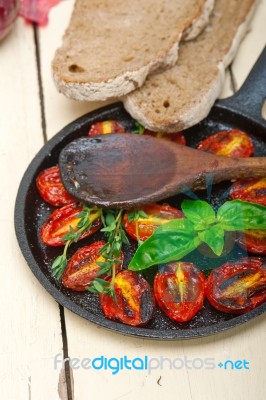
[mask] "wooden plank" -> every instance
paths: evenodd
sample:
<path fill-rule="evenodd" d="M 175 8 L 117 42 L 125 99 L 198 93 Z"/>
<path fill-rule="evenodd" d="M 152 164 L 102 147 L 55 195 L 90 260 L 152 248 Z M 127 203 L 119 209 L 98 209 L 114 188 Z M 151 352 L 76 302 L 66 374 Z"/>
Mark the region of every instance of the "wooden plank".
<path fill-rule="evenodd" d="M 261 0 L 259 3 L 253 19 L 252 20 L 249 31 L 242 44 L 232 65 L 232 71 L 235 78 L 236 88 L 239 89 L 243 83 L 255 62 L 258 57 L 260 53 L 266 45 L 266 29 L 265 25 L 266 17 L 266 4 L 265 0 Z M 262 107 L 262 114 L 266 119 L 266 103 L 265 101 Z"/>
<path fill-rule="evenodd" d="M 242 43 L 232 65 L 232 70 L 235 77 L 236 89 L 239 89 L 242 84 L 246 78 L 248 74 L 262 50 L 266 44 L 266 28 L 265 24 L 266 18 L 266 4 L 265 0 L 261 0 L 258 4 L 257 9 L 256 9 L 247 34 Z"/>
<path fill-rule="evenodd" d="M 188 341 L 176 342 L 151 341 L 128 337 L 107 331 L 84 320 L 65 309 L 69 355 L 77 364 L 73 370 L 75 400 L 86 400 L 90 398 L 96 398 L 124 399 L 131 400 L 152 398 L 158 400 L 165 397 L 199 400 L 224 400 L 233 400 L 237 398 L 243 400 L 264 398 L 265 388 L 261 373 L 266 353 L 266 348 L 260 345 L 265 341 L 266 321 L 264 315 L 246 324 L 215 336 Z M 69 0 L 53 9 L 50 18 L 50 30 L 41 30 L 41 43 L 42 67 L 42 75 L 44 79 L 45 106 L 48 131 L 48 137 L 52 136 L 68 122 L 87 111 L 98 107 L 100 103 L 78 103 L 65 98 L 56 92 L 50 74 L 49 60 L 52 60 L 54 52 L 60 42 L 63 31 L 68 22 L 73 3 Z M 152 360 L 153 370 L 149 371 L 123 370 L 114 375 L 110 369 L 97 370 L 82 368 L 80 362 L 87 357 L 91 359 L 102 356 L 119 358 L 125 356 L 130 359 L 147 356 Z M 220 362 L 224 363 L 227 359 L 235 360 L 245 360 L 250 363 L 250 369 L 234 370 L 225 369 L 218 366 Z M 230 78 L 227 72 L 225 87 L 221 97 L 226 97 L 232 93 Z M 255 42 L 262 33 L 257 30 L 256 23 L 253 23 L 252 31 L 247 38 Z M 205 368 L 206 364 L 201 368 L 197 368 L 202 362 L 206 363 L 206 358 L 211 358 L 216 367 L 209 369 Z M 179 367 L 186 360 L 194 360 L 195 367 Z M 248 56 L 252 65 L 258 54 L 255 50 Z M 265 12 L 266 2 L 263 1 L 258 13 Z M 238 78 L 238 69 L 234 64 L 234 73 Z M 246 38 L 240 47 L 245 46 Z M 158 369 L 161 361 L 163 368 Z M 265 38 L 265 27 L 263 31 Z"/>
<path fill-rule="evenodd" d="M 13 218 L 15 198 L 20 180 L 27 166 L 37 151 L 43 144 L 41 125 L 39 95 L 36 67 L 33 30 L 20 19 L 11 33 L 0 45 L 0 72 L 1 80 L 0 103 L 1 116 L 0 121 L 0 133 L 1 178 L 0 204 L 1 238 L 0 245 L 1 291 L 0 312 L 1 318 L 0 341 L 1 345 L 0 356 L 1 370 L 0 374 L 1 398 L 10 400 L 25 399 L 58 399 L 57 385 L 60 373 L 54 369 L 53 361 L 54 355 L 60 352 L 62 347 L 61 330 L 58 306 L 37 281 L 29 269 L 20 251 L 15 235 Z"/>

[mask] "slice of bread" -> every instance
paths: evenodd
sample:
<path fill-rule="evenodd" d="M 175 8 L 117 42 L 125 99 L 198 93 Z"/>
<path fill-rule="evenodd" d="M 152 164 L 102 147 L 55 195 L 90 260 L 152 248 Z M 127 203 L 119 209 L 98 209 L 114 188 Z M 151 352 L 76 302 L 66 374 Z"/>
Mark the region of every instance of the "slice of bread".
<path fill-rule="evenodd" d="M 180 45 L 178 62 L 174 67 L 158 74 L 154 74 L 147 79 L 142 87 L 126 96 L 123 100 L 125 107 L 130 114 L 148 129 L 156 131 L 173 132 L 188 128 L 207 116 L 213 104 L 219 95 L 223 84 L 225 69 L 233 59 L 241 40 L 245 34 L 256 4 L 256 0 L 216 0 L 214 11 L 209 24 L 205 31 L 194 40 L 189 42 L 184 42 Z"/>
<path fill-rule="evenodd" d="M 173 66 L 176 62 L 178 54 L 178 46 L 182 36 L 186 39 L 191 39 L 200 33 L 207 23 L 214 4 L 214 0 L 133 0 L 129 2 L 124 0 L 76 0 L 74 8 L 69 25 L 64 35 L 62 45 L 56 52 L 52 65 L 54 79 L 58 90 L 72 99 L 92 101 L 122 96 L 141 86 L 149 73 L 155 70 Z"/>

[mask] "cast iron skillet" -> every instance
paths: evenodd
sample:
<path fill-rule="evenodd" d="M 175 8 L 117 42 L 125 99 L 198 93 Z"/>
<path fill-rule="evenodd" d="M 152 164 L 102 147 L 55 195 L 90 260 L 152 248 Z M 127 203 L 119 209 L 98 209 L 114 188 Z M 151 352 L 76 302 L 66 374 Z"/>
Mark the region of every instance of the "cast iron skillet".
<path fill-rule="evenodd" d="M 62 252 L 62 248 L 56 248 L 43 245 L 39 237 L 39 228 L 54 208 L 43 202 L 36 190 L 35 181 L 37 175 L 43 169 L 57 164 L 59 154 L 62 148 L 74 139 L 86 135 L 92 123 L 108 119 L 114 119 L 124 125 L 129 132 L 135 130 L 135 123 L 124 109 L 121 103 L 117 103 L 85 115 L 65 127 L 47 143 L 43 147 L 35 157 L 27 169 L 21 182 L 17 196 L 15 210 L 15 226 L 17 238 L 23 254 L 29 266 L 36 277 L 58 303 L 88 320 L 101 326 L 124 334 L 155 339 L 182 339 L 210 335 L 243 323 L 261 314 L 266 311 L 266 303 L 255 309 L 241 316 L 237 316 L 216 311 L 206 301 L 202 310 L 190 321 L 186 323 L 176 323 L 172 321 L 158 309 L 149 324 L 144 328 L 132 327 L 111 321 L 105 318 L 100 309 L 97 295 L 86 292 L 82 293 L 68 290 L 51 277 L 51 262 Z M 245 83 L 237 94 L 225 100 L 217 101 L 207 118 L 195 126 L 184 132 L 189 146 L 196 147 L 202 139 L 220 130 L 231 128 L 238 128 L 244 130 L 252 139 L 255 146 L 255 156 L 266 156 L 266 122 L 261 115 L 262 104 L 266 96 L 266 49 L 265 49 Z M 209 269 L 222 264 L 228 260 L 232 260 L 247 256 L 246 252 L 238 247 L 232 238 L 228 237 L 223 255 L 219 258 L 215 258 L 206 248 L 202 247 L 185 259 L 192 261 L 208 273 Z M 226 182 L 212 187 L 209 181 L 208 190 L 176 196 L 165 200 L 172 205 L 178 207 L 186 196 L 197 197 L 210 201 L 214 207 L 218 207 L 227 199 L 228 189 L 232 183 Z M 94 235 L 70 247 L 69 258 L 81 245 L 86 245 L 96 240 L 104 239 L 103 234 L 98 232 Z M 125 251 L 125 267 L 136 248 L 136 244 L 132 241 Z M 156 270 L 151 269 L 144 273 L 146 277 L 151 283 Z"/>

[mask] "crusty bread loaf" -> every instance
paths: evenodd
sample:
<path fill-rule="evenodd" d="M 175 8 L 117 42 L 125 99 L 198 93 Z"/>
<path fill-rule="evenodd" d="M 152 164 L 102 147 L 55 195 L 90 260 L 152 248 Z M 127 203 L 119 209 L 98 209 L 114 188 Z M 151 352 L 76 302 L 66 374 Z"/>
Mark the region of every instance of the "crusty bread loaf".
<path fill-rule="evenodd" d="M 182 36 L 186 39 L 191 39 L 199 34 L 208 21 L 209 16 L 213 8 L 214 0 L 133 0 L 129 2 L 124 0 L 76 0 L 75 5 L 69 25 L 64 35 L 62 45 L 56 52 L 52 65 L 53 74 L 56 85 L 60 91 L 70 98 L 89 101 L 102 100 L 113 97 L 122 96 L 141 86 L 149 73 L 153 71 L 174 65 L 177 59 L 179 42 Z"/>
<path fill-rule="evenodd" d="M 216 0 L 213 14 L 209 25 L 202 34 L 192 41 L 180 44 L 178 62 L 174 67 L 158 74 L 150 75 L 141 88 L 129 94 L 123 99 L 125 107 L 131 115 L 147 128 L 155 131 L 174 132 L 190 127 L 206 117 L 221 91 L 225 69 L 233 59 L 239 44 L 247 30 L 248 23 L 251 18 L 257 0 Z"/>

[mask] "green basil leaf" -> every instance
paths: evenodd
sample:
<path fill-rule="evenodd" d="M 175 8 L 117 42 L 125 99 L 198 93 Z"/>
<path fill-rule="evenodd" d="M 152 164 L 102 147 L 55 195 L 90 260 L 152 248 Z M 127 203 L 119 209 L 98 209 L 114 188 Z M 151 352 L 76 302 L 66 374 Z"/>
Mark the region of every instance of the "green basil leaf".
<path fill-rule="evenodd" d="M 181 205 L 181 208 L 185 216 L 195 225 L 195 229 L 203 229 L 207 227 L 209 225 L 215 222 L 216 220 L 215 212 L 214 211 L 210 204 L 209 205 L 206 201 L 198 200 L 184 200 Z"/>
<path fill-rule="evenodd" d="M 170 221 L 156 228 L 156 233 L 160 233 L 170 231 L 183 231 L 190 232 L 194 234 L 194 225 L 186 218 L 179 218 Z"/>
<path fill-rule="evenodd" d="M 182 258 L 197 248 L 201 242 L 200 238 L 190 231 L 177 230 L 168 230 L 158 233 L 156 229 L 154 234 L 141 245 L 140 245 L 131 261 L 130 261 L 128 269 L 136 271 L 142 270 L 156 264 L 165 263 L 181 259 Z"/>
<path fill-rule="evenodd" d="M 224 231 L 219 225 L 215 225 L 204 231 L 200 232 L 198 232 L 198 234 L 201 240 L 207 244 L 217 256 L 221 256 L 224 246 Z"/>
<path fill-rule="evenodd" d="M 266 207 L 258 204 L 243 201 L 239 200 L 232 200 L 224 203 L 219 209 L 217 213 L 217 218 L 219 222 L 220 227 L 224 230 L 229 231 L 240 231 L 248 229 L 259 229 L 261 230 L 266 229 Z"/>

